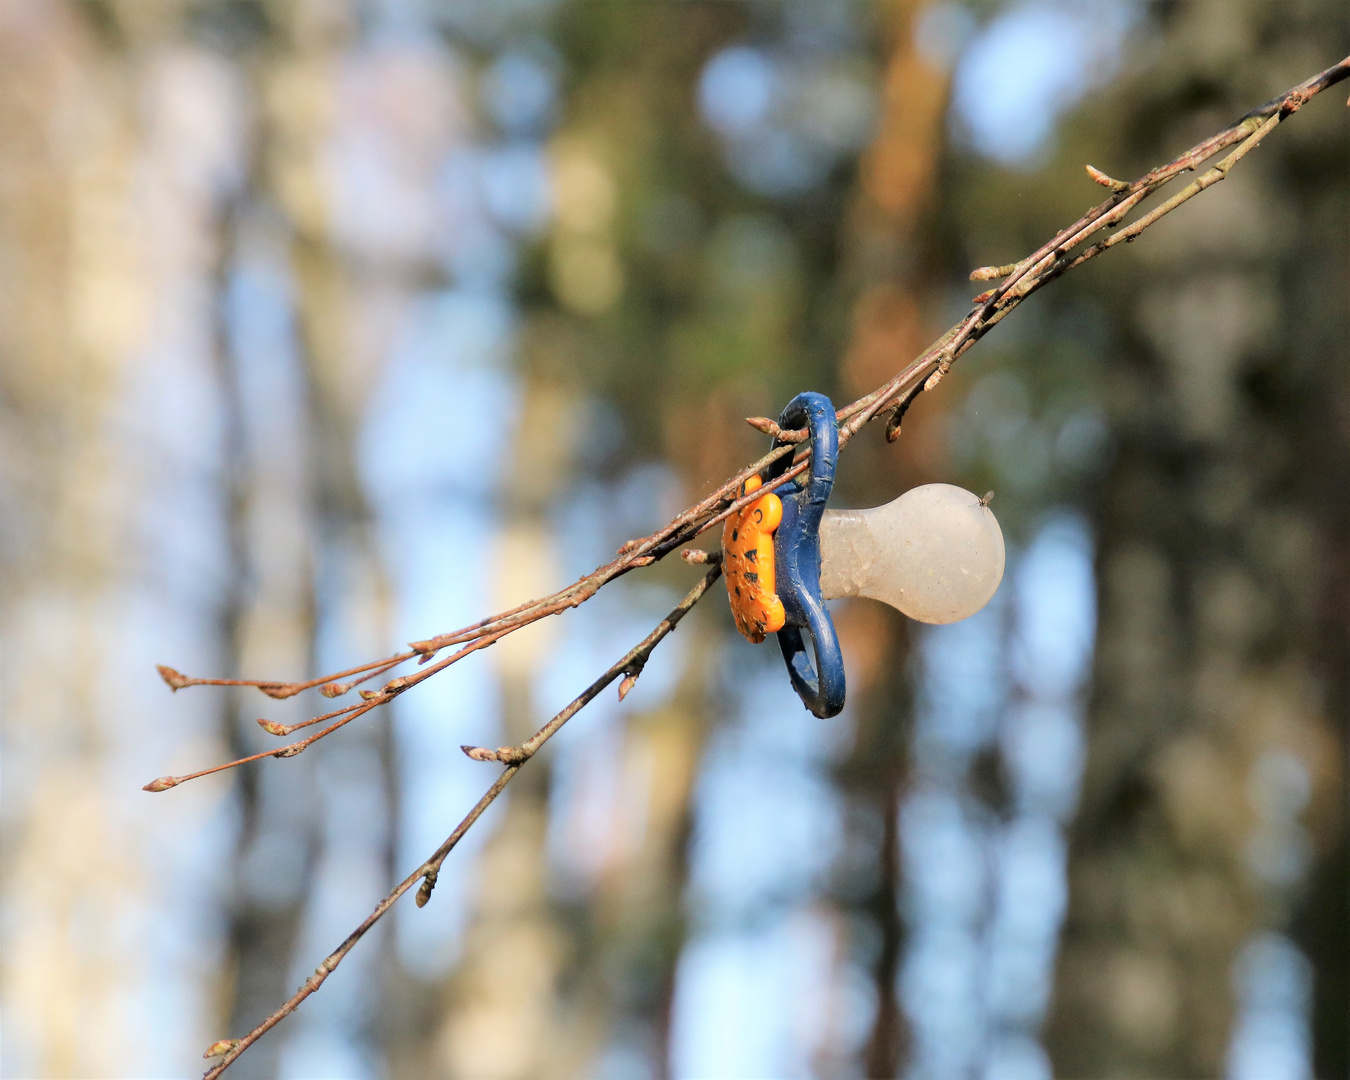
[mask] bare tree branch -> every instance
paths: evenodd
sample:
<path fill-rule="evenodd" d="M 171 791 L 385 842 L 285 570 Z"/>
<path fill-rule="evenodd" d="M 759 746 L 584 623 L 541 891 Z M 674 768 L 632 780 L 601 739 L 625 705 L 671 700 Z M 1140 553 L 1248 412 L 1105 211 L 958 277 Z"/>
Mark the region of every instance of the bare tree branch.
<path fill-rule="evenodd" d="M 898 438 L 902 415 L 919 393 L 936 388 L 956 360 L 1034 291 L 1118 244 L 1131 242 L 1168 213 L 1219 181 L 1275 127 L 1320 92 L 1350 76 L 1349 57 L 1248 113 L 1245 117 L 1131 183 L 1117 181 L 1088 165 L 1091 180 L 1111 189 L 1111 195 L 1020 262 L 976 269 L 972 280 L 1002 280 L 998 286 L 976 297 L 971 312 L 885 384 L 837 412 L 841 448 L 868 423 L 885 412 L 887 440 Z M 794 447 L 806 439 L 806 432 L 783 432 L 772 419 L 748 418 L 750 425 L 785 441 L 651 535 L 625 543 L 615 559 L 550 596 L 528 602 L 453 632 L 411 643 L 408 650 L 349 669 L 302 682 L 190 678 L 163 666 L 159 673 L 174 690 L 195 685 L 254 686 L 272 698 L 287 698 L 314 686 L 327 696 L 340 696 L 359 684 L 415 657 L 424 669 L 392 679 L 377 691 L 361 691 L 362 702 L 290 726 L 259 720 L 268 733 L 285 736 L 300 728 L 331 719 L 335 722 L 296 743 L 189 774 L 162 777 L 144 786 L 147 791 L 163 791 L 182 782 L 266 757 L 289 757 L 360 716 L 388 702 L 475 651 L 485 648 L 520 628 L 588 601 L 605 585 L 633 569 L 649 565 L 720 522 L 763 493 L 739 494 L 743 482 L 783 456 L 800 454 L 778 482 L 788 481 L 807 469 L 807 458 Z M 513 748 L 464 747 L 472 759 L 504 763 L 507 767 L 441 846 L 379 904 L 284 1005 L 241 1039 L 220 1040 L 205 1056 L 225 1055 L 204 1079 L 217 1078 L 239 1055 L 316 991 L 361 937 L 420 879 L 417 906 L 427 903 L 443 860 L 521 768 L 557 730 L 621 675 L 621 695 L 631 688 L 652 650 L 705 594 L 722 571 L 717 553 L 689 554 L 686 561 L 714 563 L 703 579 L 655 629 L 527 741 Z M 1119 231 L 1074 254 L 1069 254 L 1097 232 L 1121 225 L 1129 212 L 1184 172 L 1193 171 L 1217 154 L 1236 145 L 1235 150 L 1165 202 Z M 463 646 L 436 663 L 429 663 L 438 652 L 453 645 Z"/>
<path fill-rule="evenodd" d="M 422 880 L 415 899 L 418 907 L 426 905 L 443 862 L 467 831 L 500 794 L 520 769 L 566 722 L 620 676 L 631 678 L 641 671 L 652 651 L 678 624 L 721 575 L 720 557 L 678 605 L 642 640 L 524 743 L 492 751 L 463 747 L 475 760 L 495 760 L 508 766 L 436 851 L 376 905 L 371 914 L 328 956 L 288 1001 L 242 1038 L 222 1040 L 212 1045 L 205 1056 L 225 1055 L 205 1076 L 204 1080 L 217 1078 L 238 1056 L 315 992 L 354 946 L 415 883 Z"/>

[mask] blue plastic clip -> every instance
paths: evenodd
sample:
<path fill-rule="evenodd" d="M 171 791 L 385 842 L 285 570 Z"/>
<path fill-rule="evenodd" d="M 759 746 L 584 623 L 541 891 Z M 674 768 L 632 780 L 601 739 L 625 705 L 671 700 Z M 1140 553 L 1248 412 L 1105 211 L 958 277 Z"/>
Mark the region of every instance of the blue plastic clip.
<path fill-rule="evenodd" d="M 777 635 L 793 686 L 809 711 L 819 718 L 835 717 L 843 708 L 846 690 L 844 664 L 837 634 L 820 592 L 820 522 L 833 485 L 838 452 L 838 430 L 832 401 L 820 393 L 801 393 L 784 408 L 778 425 L 787 431 L 809 425 L 812 440 L 809 475 L 773 489 L 772 480 L 790 467 L 791 455 L 784 456 L 767 468 L 764 487 L 775 491 L 782 501 L 782 521 L 774 535 L 777 592 L 785 608 L 786 621 Z M 805 648 L 802 630 L 810 633 L 815 657 L 814 670 Z"/>

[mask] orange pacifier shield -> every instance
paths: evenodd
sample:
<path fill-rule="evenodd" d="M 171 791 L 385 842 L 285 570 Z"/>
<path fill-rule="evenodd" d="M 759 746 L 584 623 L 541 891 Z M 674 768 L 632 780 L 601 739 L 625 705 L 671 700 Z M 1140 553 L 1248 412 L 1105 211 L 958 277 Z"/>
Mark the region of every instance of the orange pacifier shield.
<path fill-rule="evenodd" d="M 774 548 L 773 533 L 782 519 L 782 502 L 776 494 L 768 493 L 743 508 L 726 521 L 722 537 L 723 565 L 731 608 L 738 630 L 752 642 L 761 643 L 768 634 L 782 629 L 785 623 L 785 608 L 775 592 Z M 761 488 L 762 482 L 758 476 L 752 476 L 744 484 L 742 493 L 747 494 Z"/>

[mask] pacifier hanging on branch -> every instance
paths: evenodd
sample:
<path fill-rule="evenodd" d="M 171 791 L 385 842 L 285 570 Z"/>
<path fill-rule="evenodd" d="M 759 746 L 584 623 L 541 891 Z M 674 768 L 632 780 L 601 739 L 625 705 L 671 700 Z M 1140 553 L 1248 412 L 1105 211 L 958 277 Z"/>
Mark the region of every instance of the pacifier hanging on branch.
<path fill-rule="evenodd" d="M 838 434 L 834 409 L 828 397 L 804 392 L 788 403 L 779 420 L 780 429 L 810 428 L 810 468 L 806 476 L 775 488 L 772 482 L 790 466 L 791 456 L 784 456 L 744 484 L 744 494 L 767 487 L 766 493 L 726 521 L 722 543 L 728 595 L 738 630 L 752 642 L 761 643 L 769 633 L 776 633 L 794 688 L 812 714 L 825 719 L 841 712 L 846 691 L 842 652 L 825 600 L 846 597 L 879 599 L 918 621 L 939 624 L 959 621 L 979 611 L 993 596 L 1004 573 L 1005 549 L 999 524 L 984 499 L 953 485 L 931 484 L 912 489 L 886 505 L 868 510 L 827 511 L 838 454 Z M 806 652 L 804 632 L 811 637 L 814 666 Z"/>

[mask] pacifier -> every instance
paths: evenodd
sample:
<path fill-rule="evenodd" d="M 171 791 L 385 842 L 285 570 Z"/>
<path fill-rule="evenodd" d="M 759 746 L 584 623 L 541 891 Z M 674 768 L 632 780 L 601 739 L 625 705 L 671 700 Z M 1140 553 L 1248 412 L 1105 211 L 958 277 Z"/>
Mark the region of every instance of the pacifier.
<path fill-rule="evenodd" d="M 838 433 L 833 405 L 823 394 L 803 393 L 792 399 L 778 419 L 781 430 L 810 429 L 810 468 L 805 476 L 775 487 L 772 481 L 790 466 L 788 454 L 745 482 L 743 494 L 767 488 L 766 493 L 727 520 L 723 534 L 723 563 L 730 603 L 738 630 L 752 642 L 761 643 L 769 633 L 776 633 L 792 684 L 808 710 L 822 719 L 837 715 L 844 706 L 846 688 L 842 652 L 825 600 L 847 597 L 876 598 L 918 621 L 937 625 L 959 621 L 981 610 L 996 592 L 1004 571 L 1005 551 L 1001 529 L 985 498 L 946 483 L 915 487 L 886 505 L 868 510 L 827 510 L 838 456 Z M 805 634 L 809 636 L 815 663 L 807 656 Z"/>

